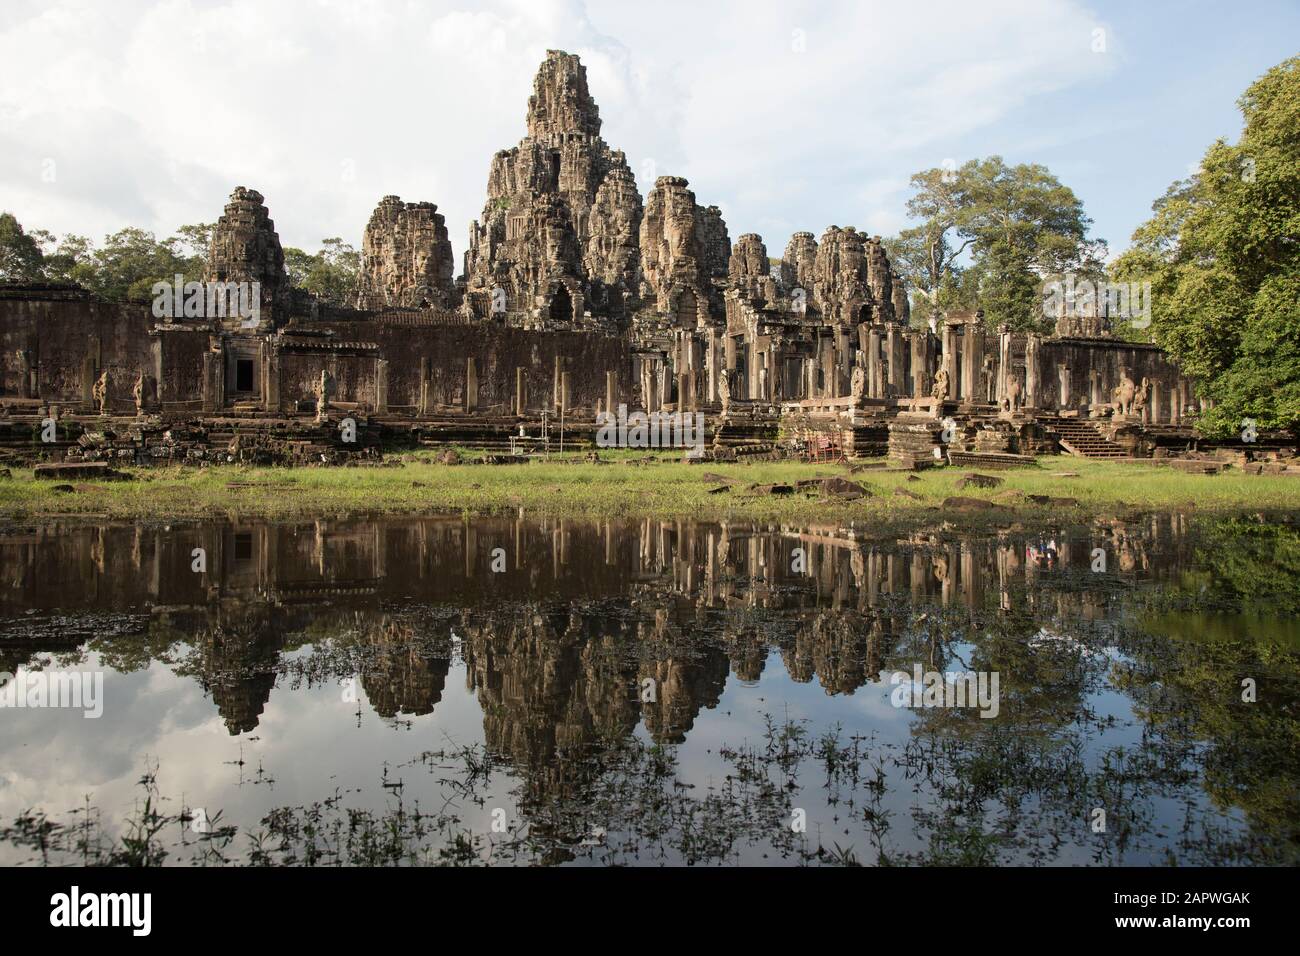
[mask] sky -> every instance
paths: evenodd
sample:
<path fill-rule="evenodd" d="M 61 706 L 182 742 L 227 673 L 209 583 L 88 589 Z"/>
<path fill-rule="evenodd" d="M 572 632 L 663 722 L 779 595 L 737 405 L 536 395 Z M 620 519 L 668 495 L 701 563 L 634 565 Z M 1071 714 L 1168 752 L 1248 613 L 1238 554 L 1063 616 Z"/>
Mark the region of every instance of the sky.
<path fill-rule="evenodd" d="M 261 190 L 283 243 L 315 251 L 323 238 L 337 236 L 359 248 L 365 223 L 383 195 L 435 202 L 444 215 L 459 262 L 471 221 L 482 213 L 491 155 L 520 141 L 533 76 L 548 48 L 580 54 L 612 148 L 624 150 L 644 196 L 658 175 L 685 176 L 702 205 L 720 205 L 732 238 L 755 231 L 777 257 L 794 231 L 851 225 L 880 236 L 904 229 L 912 173 L 988 155 L 1045 165 L 1079 196 L 1098 236 L 1117 254 L 1171 182 L 1187 176 L 1214 139 L 1241 133 L 1236 98 L 1266 69 L 1299 52 L 1300 2 L 1077 2 L 1073 0 L 928 0 L 922 2 L 699 0 L 505 0 L 477 3 L 358 0 L 5 0 L 0 7 L 0 206 L 28 227 L 100 238 L 130 225 L 168 236 L 181 224 L 215 221 L 235 185 Z"/>

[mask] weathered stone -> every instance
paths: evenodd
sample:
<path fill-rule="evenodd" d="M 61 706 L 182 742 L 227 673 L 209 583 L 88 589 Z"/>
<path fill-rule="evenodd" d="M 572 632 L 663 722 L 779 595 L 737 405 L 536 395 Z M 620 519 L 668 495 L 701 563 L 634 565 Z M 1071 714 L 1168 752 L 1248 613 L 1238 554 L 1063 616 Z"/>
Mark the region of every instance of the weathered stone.
<path fill-rule="evenodd" d="M 730 260 L 730 246 L 725 225 L 716 207 L 703 208 L 697 205 L 686 180 L 680 177 L 664 176 L 657 179 L 655 187 L 647 197 L 640 233 L 642 273 L 641 298 L 681 329 L 695 328 L 698 320 L 707 320 L 710 299 L 714 296 L 711 278 L 725 275 Z"/>
<path fill-rule="evenodd" d="M 731 250 L 728 271 L 728 280 L 731 288 L 736 289 L 752 301 L 760 304 L 773 301 L 776 297 L 776 283 L 772 276 L 766 248 L 760 236 L 751 232 L 738 237 Z"/>
<path fill-rule="evenodd" d="M 823 479 L 820 483 L 819 488 L 822 495 L 835 497 L 847 500 L 853 500 L 871 496 L 871 492 L 865 487 L 848 479 L 836 476 Z"/>
<path fill-rule="evenodd" d="M 960 490 L 970 486 L 981 488 L 996 488 L 1004 483 L 1004 479 L 998 477 L 985 475 L 976 473 L 966 473 L 956 482 L 955 487 Z"/>
<path fill-rule="evenodd" d="M 535 79 L 527 117 L 527 135 L 516 148 L 496 153 L 489 173 L 488 198 L 480 221 L 472 222 L 464 266 L 471 314 L 529 327 L 562 327 L 580 321 L 589 309 L 611 320 L 623 317 L 637 288 L 635 246 L 641 204 L 624 153 L 612 150 L 600 137 L 599 111 L 588 90 L 585 69 L 575 55 L 550 50 Z"/>
<path fill-rule="evenodd" d="M 452 304 L 454 260 L 444 219 L 432 202 L 403 203 L 399 197 L 390 195 L 381 200 L 365 229 L 362 244 L 362 262 L 359 280 L 358 307 L 364 309 L 382 309 L 388 307 L 444 307 Z"/>
<path fill-rule="evenodd" d="M 790 293 L 797 289 L 801 290 L 807 295 L 812 295 L 816 282 L 816 260 L 818 248 L 816 240 L 811 232 L 796 232 L 792 236 L 785 249 L 780 268 L 782 284 L 786 292 Z"/>
<path fill-rule="evenodd" d="M 261 308 L 281 313 L 287 312 L 290 296 L 290 282 L 285 268 L 283 250 L 261 193 L 241 186 L 235 189 L 213 229 L 207 265 L 209 282 L 260 282 Z M 240 320 L 237 316 L 228 321 L 237 326 Z M 268 320 L 276 320 L 275 314 L 262 317 Z"/>

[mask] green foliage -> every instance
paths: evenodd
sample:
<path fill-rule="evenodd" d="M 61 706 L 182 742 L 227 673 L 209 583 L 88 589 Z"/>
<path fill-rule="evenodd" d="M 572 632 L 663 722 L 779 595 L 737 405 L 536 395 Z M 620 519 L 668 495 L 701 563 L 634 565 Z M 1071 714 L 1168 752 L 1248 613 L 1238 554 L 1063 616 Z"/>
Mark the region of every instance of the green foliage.
<path fill-rule="evenodd" d="M 323 239 L 321 251 L 313 255 L 294 247 L 284 249 L 286 271 L 293 286 L 307 291 L 325 303 L 342 306 L 354 306 L 357 293 L 361 262 L 358 250 L 336 237 Z"/>
<path fill-rule="evenodd" d="M 43 278 L 43 254 L 37 238 L 24 232 L 23 227 L 11 213 L 0 213 L 0 282 L 34 282 Z"/>
<path fill-rule="evenodd" d="M 150 231 L 128 227 L 105 238 L 103 245 L 98 248 L 86 237 L 68 233 L 60 240 L 46 230 L 36 229 L 26 235 L 14 216 L 7 213 L 0 215 L 0 281 L 32 281 L 74 282 L 112 302 L 144 302 L 152 300 L 152 286 L 159 281 L 173 281 L 177 273 L 189 280 L 203 279 L 206 269 L 206 257 L 212 224 L 183 225 L 172 238 L 159 242 Z"/>
<path fill-rule="evenodd" d="M 1100 276 L 1105 243 L 1088 237 L 1090 222 L 1079 199 L 1042 165 L 1007 165 L 999 156 L 970 161 L 958 169 L 929 169 L 911 177 L 916 194 L 908 201 L 908 213 L 920 225 L 904 230 L 886 245 L 896 269 L 918 294 L 917 314 L 960 308 L 982 308 L 991 327 L 1006 323 L 1015 328 L 1032 328 L 1041 324 L 1040 290 L 1045 279 L 1068 272 L 1082 279 Z"/>
<path fill-rule="evenodd" d="M 1210 146 L 1196 175 L 1175 183 L 1153 206 L 1154 215 L 1133 234 L 1133 247 L 1111 265 L 1114 277 L 1152 282 L 1152 336 L 1176 357 L 1186 372 L 1199 379 L 1215 406 L 1198 421 L 1201 431 L 1214 437 L 1236 433 L 1243 418 L 1254 418 L 1260 428 L 1300 431 L 1300 233 L 1300 57 L 1294 57 L 1266 72 L 1238 101 L 1246 123 L 1236 146 L 1220 140 Z"/>

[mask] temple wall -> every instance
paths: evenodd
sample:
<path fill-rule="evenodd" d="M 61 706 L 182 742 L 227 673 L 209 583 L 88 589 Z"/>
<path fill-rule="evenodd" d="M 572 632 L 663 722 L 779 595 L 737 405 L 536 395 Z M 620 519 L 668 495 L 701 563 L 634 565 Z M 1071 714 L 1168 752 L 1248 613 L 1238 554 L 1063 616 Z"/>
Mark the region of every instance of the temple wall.
<path fill-rule="evenodd" d="M 1181 393 L 1184 402 L 1190 401 L 1193 391 L 1191 384 L 1162 350 L 1155 346 L 1118 340 L 1045 338 L 1040 341 L 1036 363 L 1037 381 L 1036 407 L 1053 410 L 1085 408 L 1093 403 L 1104 404 L 1113 401 L 1112 392 L 1126 373 L 1136 386 L 1145 378 L 1154 385 L 1154 409 L 1148 420 L 1155 422 L 1177 422 L 1185 412 L 1181 408 L 1171 416 L 1171 396 Z M 1066 403 L 1061 401 L 1063 388 L 1069 392 Z"/>
<path fill-rule="evenodd" d="M 156 347 L 162 356 L 160 362 L 163 372 L 159 379 L 159 397 L 165 408 L 170 404 L 198 402 L 202 400 L 204 355 L 208 348 L 209 336 L 206 331 L 164 332 L 155 336 Z"/>
<path fill-rule="evenodd" d="M 149 331 L 155 321 L 148 305 L 132 304 L 119 305 L 82 299 L 48 299 L 0 297 L 0 347 L 4 347 L 0 370 L 0 395 L 21 397 L 27 394 L 22 382 L 22 362 L 17 353 L 22 349 L 37 368 L 40 398 L 57 403 L 70 403 L 88 400 L 92 379 L 104 369 L 109 371 L 109 400 L 114 407 L 134 408 L 132 389 L 141 370 L 151 379 L 155 365 Z"/>
<path fill-rule="evenodd" d="M 419 407 L 423 370 L 428 376 L 430 412 L 437 405 L 464 408 L 469 359 L 474 359 L 478 409 L 486 412 L 498 405 L 503 412 L 514 408 L 517 367 L 524 369 L 527 407 L 536 410 L 553 405 L 556 357 L 570 378 L 569 407 L 591 410 L 606 397 L 606 372 L 617 373 L 617 400 L 633 405 L 631 348 L 626 339 L 586 332 L 524 330 L 492 324 L 416 326 L 357 321 L 328 321 L 312 324 L 309 328 L 333 330 L 340 341 L 377 342 L 380 356 L 387 361 L 387 405 L 393 411 Z M 336 383 L 332 400 L 375 402 L 373 371 L 367 374 L 348 375 Z M 286 402 L 296 394 L 299 379 L 283 365 L 282 396 Z"/>

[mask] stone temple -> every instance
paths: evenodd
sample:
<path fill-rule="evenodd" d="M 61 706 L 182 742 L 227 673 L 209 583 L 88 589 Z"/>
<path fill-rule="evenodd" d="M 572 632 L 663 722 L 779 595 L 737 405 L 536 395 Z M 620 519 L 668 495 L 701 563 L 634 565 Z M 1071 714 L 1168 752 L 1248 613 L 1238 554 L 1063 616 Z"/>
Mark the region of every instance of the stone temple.
<path fill-rule="evenodd" d="M 521 141 L 491 157 L 482 216 L 471 225 L 459 277 L 443 216 L 433 202 L 383 196 L 364 230 L 358 295 L 351 308 L 326 305 L 290 285 L 276 228 L 263 194 L 241 186 L 233 191 L 212 235 L 207 281 L 259 283 L 259 314 L 155 317 L 149 304 L 110 304 L 75 286 L 0 286 L 0 445 L 29 449 L 39 422 L 57 419 L 57 436 L 40 453 L 64 459 L 330 461 L 391 447 L 458 442 L 501 451 L 517 435 L 552 434 L 562 419 L 569 443 L 591 444 L 599 411 L 702 411 L 716 456 L 774 452 L 779 436 L 919 466 L 945 454 L 989 461 L 1059 450 L 1108 458 L 1182 452 L 1196 440 L 1192 422 L 1202 406 L 1191 383 L 1159 348 L 1112 338 L 1104 318 L 1062 318 L 1051 335 L 988 329 L 978 312 L 913 324 L 904 283 L 894 274 L 881 240 L 844 225 L 792 235 L 777 261 L 756 233 L 731 237 L 719 207 L 702 204 L 683 177 L 662 175 L 642 197 L 625 155 L 602 139 L 600 114 L 578 57 L 551 50 L 536 75 Z M 359 425 L 360 441 L 343 444 L 337 426 L 346 417 Z"/>

